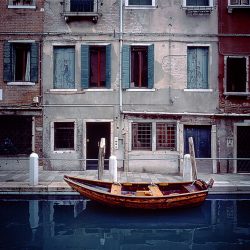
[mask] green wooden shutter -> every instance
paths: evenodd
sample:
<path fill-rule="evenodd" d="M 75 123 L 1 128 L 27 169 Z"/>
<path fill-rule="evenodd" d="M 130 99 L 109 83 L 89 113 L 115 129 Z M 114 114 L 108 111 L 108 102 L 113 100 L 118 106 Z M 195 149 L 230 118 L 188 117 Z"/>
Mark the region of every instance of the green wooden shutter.
<path fill-rule="evenodd" d="M 148 47 L 148 88 L 153 88 L 154 86 L 154 44 L 153 44 L 149 46 Z"/>
<path fill-rule="evenodd" d="M 106 46 L 106 86 L 107 88 L 111 88 L 111 44 L 110 44 Z"/>
<path fill-rule="evenodd" d="M 30 81 L 33 82 L 38 82 L 38 66 L 39 50 L 38 43 L 32 43 L 31 46 L 31 52 L 30 69 Z"/>
<path fill-rule="evenodd" d="M 123 45 L 122 50 L 122 85 L 123 89 L 126 89 L 130 87 L 130 46 L 128 45 Z"/>
<path fill-rule="evenodd" d="M 188 77 L 187 82 L 187 87 L 190 89 L 207 89 L 208 87 L 208 48 L 206 47 L 189 47 L 187 53 L 187 73 Z"/>
<path fill-rule="evenodd" d="M 4 56 L 3 63 L 3 75 L 4 81 L 8 82 L 13 81 L 12 66 L 12 50 L 13 52 L 12 44 L 8 42 L 4 42 L 4 47 L 3 58 Z"/>
<path fill-rule="evenodd" d="M 81 45 L 81 82 L 82 88 L 88 88 L 89 86 L 89 67 L 90 69 L 89 62 L 89 45 Z"/>

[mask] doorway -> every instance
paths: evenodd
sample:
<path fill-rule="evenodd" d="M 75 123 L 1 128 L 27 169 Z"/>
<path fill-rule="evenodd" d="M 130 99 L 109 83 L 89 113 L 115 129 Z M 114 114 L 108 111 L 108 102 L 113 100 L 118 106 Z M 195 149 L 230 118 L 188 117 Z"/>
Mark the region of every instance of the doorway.
<path fill-rule="evenodd" d="M 237 158 L 250 158 L 250 126 L 237 126 Z M 237 160 L 237 172 L 242 173 L 250 173 L 250 160 Z"/>
<path fill-rule="evenodd" d="M 98 161 L 99 145 L 101 138 L 105 138 L 106 144 L 104 167 L 106 169 L 108 169 L 108 162 L 110 154 L 110 144 L 111 126 L 110 122 L 87 122 L 86 125 L 86 159 L 87 157 L 86 165 L 86 169 L 89 170 L 96 170 L 98 167 Z"/>

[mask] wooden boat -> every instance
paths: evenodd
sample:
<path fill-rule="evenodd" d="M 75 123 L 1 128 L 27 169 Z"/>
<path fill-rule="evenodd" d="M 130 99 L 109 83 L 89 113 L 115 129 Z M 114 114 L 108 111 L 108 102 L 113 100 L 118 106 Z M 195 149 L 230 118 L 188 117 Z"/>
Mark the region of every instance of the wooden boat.
<path fill-rule="evenodd" d="M 98 181 L 75 177 L 72 177 L 65 175 L 64 180 L 76 191 L 85 197 L 95 201 L 109 206 L 139 209 L 166 209 L 186 207 L 199 205 L 204 202 L 208 194 L 208 188 L 212 187 L 213 183 L 212 178 L 208 184 L 202 180 L 196 180 L 192 182 L 158 183 L 115 183 L 103 181 Z"/>

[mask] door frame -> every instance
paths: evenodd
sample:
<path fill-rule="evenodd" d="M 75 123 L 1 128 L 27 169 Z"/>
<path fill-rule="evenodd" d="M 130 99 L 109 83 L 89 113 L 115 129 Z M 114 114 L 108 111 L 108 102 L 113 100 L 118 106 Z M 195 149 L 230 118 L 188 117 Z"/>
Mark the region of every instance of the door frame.
<path fill-rule="evenodd" d="M 114 151 L 114 145 L 113 138 L 114 133 L 113 131 L 114 125 L 114 121 L 111 119 L 84 119 L 83 122 L 83 139 L 82 141 L 83 145 L 82 149 L 83 149 L 82 155 L 83 153 L 84 162 L 83 167 L 85 171 L 87 167 L 87 132 L 87 123 L 99 123 L 103 122 L 110 123 L 110 154 L 112 155 Z"/>
<path fill-rule="evenodd" d="M 238 123 L 234 123 L 233 127 L 234 133 L 234 138 L 233 155 L 233 159 L 234 157 L 233 164 L 233 173 L 238 173 L 237 164 L 237 152 L 238 154 L 237 149 L 237 137 L 238 139 L 237 131 L 238 127 L 249 126 L 250 126 L 250 121 L 245 121 L 247 122 Z"/>
<path fill-rule="evenodd" d="M 180 172 L 182 175 L 183 169 L 184 160 L 183 162 L 184 155 L 184 126 L 211 126 L 211 150 L 212 168 L 212 173 L 214 174 L 218 172 L 217 167 L 217 125 L 207 124 L 208 123 L 200 124 L 182 123 L 180 123 L 179 126 L 179 133 L 178 140 L 179 138 L 179 143 L 177 143 L 178 149 L 180 153 L 181 158 L 180 163 Z"/>

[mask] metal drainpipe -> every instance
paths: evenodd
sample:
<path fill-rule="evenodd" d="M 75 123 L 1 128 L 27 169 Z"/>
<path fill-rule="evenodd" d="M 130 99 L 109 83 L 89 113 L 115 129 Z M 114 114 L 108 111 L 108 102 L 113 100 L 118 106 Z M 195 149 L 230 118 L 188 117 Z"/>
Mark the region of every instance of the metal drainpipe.
<path fill-rule="evenodd" d="M 119 106 L 120 114 L 122 113 L 123 109 L 122 104 L 123 100 L 122 95 L 122 55 L 123 37 L 123 0 L 120 0 L 120 12 L 119 10 L 120 18 L 119 38 L 119 46 L 120 52 L 119 69 Z"/>

